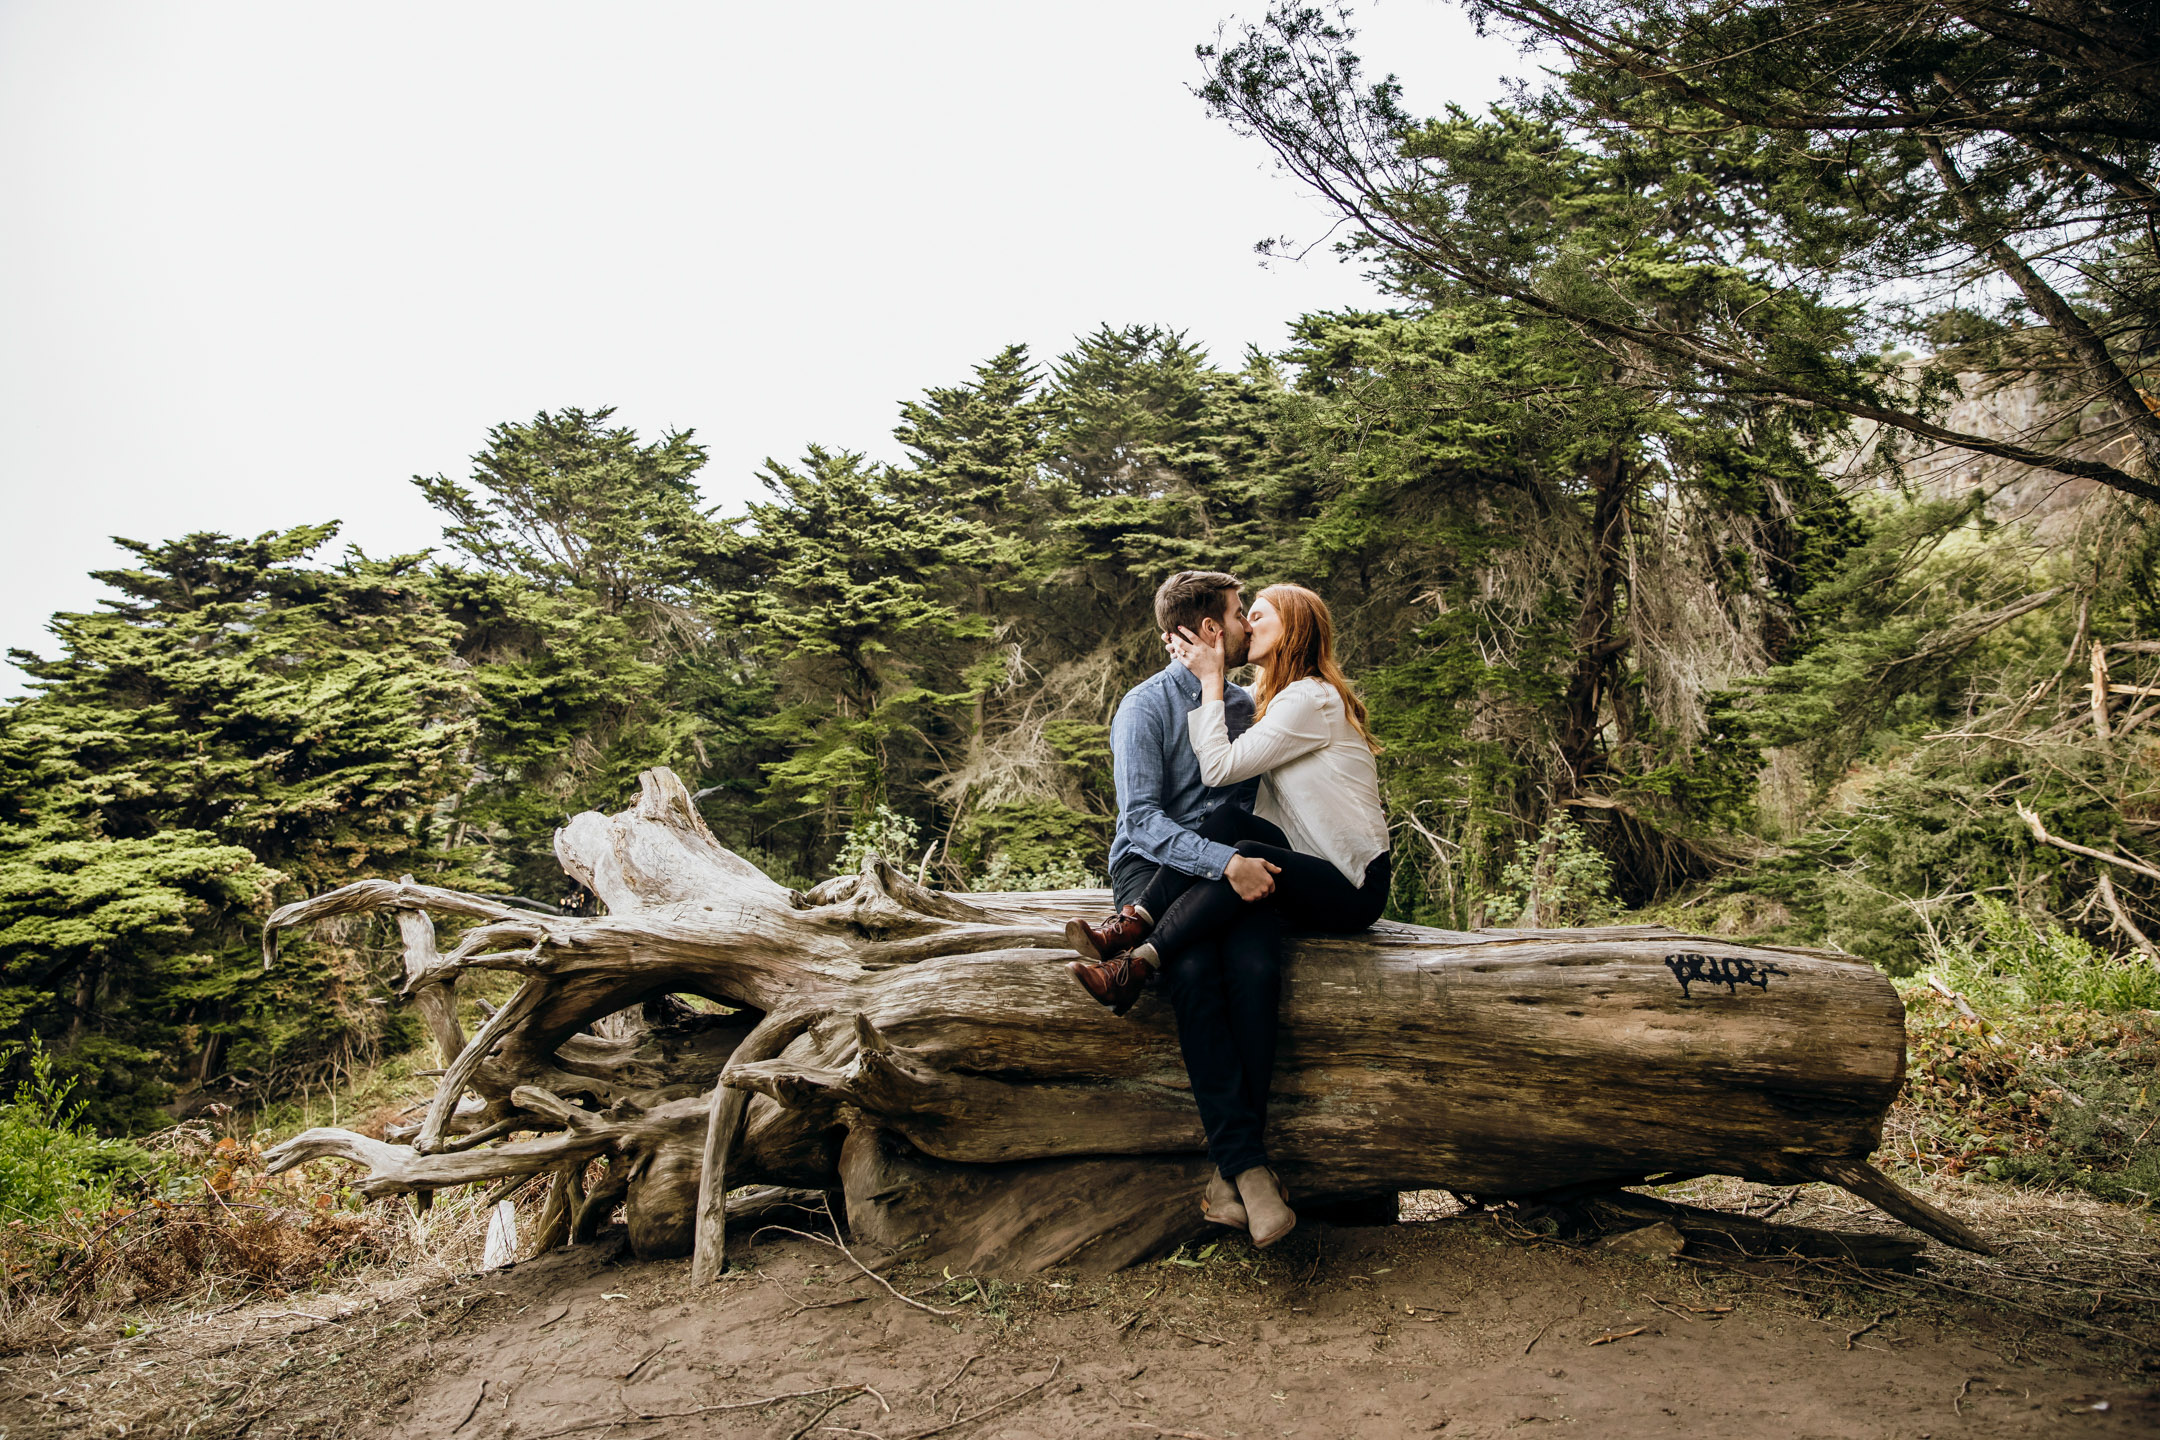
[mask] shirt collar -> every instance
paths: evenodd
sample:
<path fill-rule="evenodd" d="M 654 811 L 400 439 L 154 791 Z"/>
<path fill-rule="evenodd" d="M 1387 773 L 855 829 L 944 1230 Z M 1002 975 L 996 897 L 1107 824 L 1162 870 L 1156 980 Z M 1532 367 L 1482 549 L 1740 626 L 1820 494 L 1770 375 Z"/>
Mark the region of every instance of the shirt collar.
<path fill-rule="evenodd" d="M 1201 697 L 1202 687 L 1196 676 L 1181 661 L 1172 658 L 1161 673 L 1177 691 L 1188 699 L 1197 701 Z"/>

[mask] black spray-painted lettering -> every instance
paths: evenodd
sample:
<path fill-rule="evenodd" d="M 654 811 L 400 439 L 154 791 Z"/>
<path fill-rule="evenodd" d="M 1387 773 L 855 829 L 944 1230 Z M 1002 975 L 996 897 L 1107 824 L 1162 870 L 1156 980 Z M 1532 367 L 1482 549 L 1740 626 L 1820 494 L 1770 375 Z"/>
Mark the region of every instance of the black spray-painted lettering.
<path fill-rule="evenodd" d="M 1684 952 L 1664 956 L 1664 962 L 1681 985 L 1684 996 L 1691 996 L 1691 983 L 1725 984 L 1729 994 L 1736 994 L 1738 985 L 1747 985 L 1767 992 L 1771 976 L 1783 976 L 1789 973 L 1775 963 L 1753 961 L 1745 958 Z"/>

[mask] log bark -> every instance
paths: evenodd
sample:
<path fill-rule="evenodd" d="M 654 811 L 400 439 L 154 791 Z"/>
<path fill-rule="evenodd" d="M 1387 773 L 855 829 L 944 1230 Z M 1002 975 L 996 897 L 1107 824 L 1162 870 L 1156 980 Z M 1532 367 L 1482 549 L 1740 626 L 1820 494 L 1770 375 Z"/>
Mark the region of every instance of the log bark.
<path fill-rule="evenodd" d="M 586 1234 L 620 1201 L 638 1255 L 701 1253 L 700 1275 L 718 1272 L 721 1234 L 717 1197 L 742 1184 L 841 1191 L 856 1236 L 987 1272 L 1127 1264 L 1197 1234 L 1205 1150 L 1166 1004 L 1151 995 L 1122 1021 L 1093 1003 L 1063 969 L 1062 918 L 1108 907 L 1103 892 L 963 896 L 926 890 L 880 858 L 804 893 L 782 887 L 714 840 L 673 773 L 651 770 L 630 810 L 577 816 L 555 838 L 558 860 L 607 907 L 597 918 L 543 916 L 411 882 L 363 882 L 277 911 L 266 926 L 266 963 L 280 931 L 333 913 L 422 911 L 479 920 L 447 953 L 411 950 L 407 994 L 440 993 L 467 969 L 505 969 L 524 977 L 516 994 L 450 1059 L 426 1118 L 402 1146 L 331 1129 L 309 1130 L 271 1153 L 274 1168 L 332 1155 L 366 1166 L 365 1194 L 382 1195 L 606 1163 L 608 1177 L 542 1232 Z M 1779 1183 L 1822 1178 L 1858 1191 L 1939 1240 L 1975 1247 L 1978 1237 L 1866 1167 L 1904 1073 L 1903 1005 L 1883 975 L 1849 956 L 1679 934 L 1658 927 L 1454 932 L 1383 923 L 1358 936 L 1298 938 L 1287 974 L 1270 1148 L 1299 1202 L 1320 1206 L 1439 1186 L 1490 1198 L 1625 1185 L 1665 1172 L 1720 1173 Z"/>

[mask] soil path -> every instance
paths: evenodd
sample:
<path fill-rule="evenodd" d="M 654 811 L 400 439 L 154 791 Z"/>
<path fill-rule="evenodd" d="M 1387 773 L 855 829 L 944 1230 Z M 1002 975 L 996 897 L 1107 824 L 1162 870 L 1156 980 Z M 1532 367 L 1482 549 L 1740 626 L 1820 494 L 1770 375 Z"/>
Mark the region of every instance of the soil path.
<path fill-rule="evenodd" d="M 1732 1267 L 1553 1245 L 1480 1218 L 1354 1229 L 1311 1224 L 1263 1257 L 1235 1239 L 1208 1254 L 1106 1277 L 1056 1276 L 1007 1286 L 894 1270 L 894 1284 L 953 1315 L 916 1310 L 861 1275 L 839 1251 L 786 1236 L 733 1244 L 729 1277 L 693 1293 L 685 1263 L 615 1264 L 604 1245 L 394 1294 L 309 1297 L 57 1356 L 18 1356 L 0 1365 L 0 1435 L 372 1436 L 494 1440 L 738 1436 L 772 1440 L 958 1437 L 1489 1437 L 1498 1435 L 1932 1437 L 2160 1434 L 2160 1379 L 2147 1333 L 2102 1324 L 2076 1339 L 2057 1318 L 1970 1299 L 1919 1276 L 1832 1277 L 1818 1267 Z"/>

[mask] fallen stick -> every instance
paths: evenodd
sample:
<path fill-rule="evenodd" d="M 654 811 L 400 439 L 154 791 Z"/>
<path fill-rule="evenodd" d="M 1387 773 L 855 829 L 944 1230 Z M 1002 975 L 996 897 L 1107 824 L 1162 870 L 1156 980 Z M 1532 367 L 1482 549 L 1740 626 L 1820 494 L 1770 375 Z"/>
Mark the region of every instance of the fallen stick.
<path fill-rule="evenodd" d="M 1926 981 L 1932 990 L 1949 1000 L 1963 1017 L 1973 1022 L 1982 1040 L 1991 1047 L 2000 1047 L 2003 1043 L 1994 1026 L 1977 1013 L 1963 994 L 1951 988 L 1937 976 L 1930 975 Z"/>
<path fill-rule="evenodd" d="M 2148 960 L 2160 965 L 2160 949 L 2132 920 L 2117 895 L 2110 876 L 2105 870 L 2098 873 L 2098 892 L 2104 905 L 2117 925 Z"/>
<path fill-rule="evenodd" d="M 984 1357 L 978 1352 L 965 1357 L 959 1368 L 951 1378 L 936 1387 L 930 1392 L 927 1402 L 934 1412 L 939 1394 L 958 1382 L 975 1361 Z"/>
<path fill-rule="evenodd" d="M 483 1379 L 478 1387 L 470 1404 L 460 1418 L 450 1429 L 453 1433 L 471 1420 L 485 1398 L 487 1389 L 487 1381 Z"/>
<path fill-rule="evenodd" d="M 662 1412 L 634 1412 L 632 1418 L 639 1421 L 679 1418 L 702 1414 L 730 1412 L 762 1408 L 796 1399 L 814 1398 L 844 1392 L 843 1398 L 868 1392 L 868 1386 L 859 1384 L 820 1388 L 771 1396 L 749 1401 L 708 1404 L 681 1410 Z M 604 1424 L 622 1424 L 622 1420 L 592 1422 L 572 1429 L 589 1429 Z"/>
<path fill-rule="evenodd" d="M 625 1372 L 622 1383 L 628 1384 L 649 1361 L 663 1353 L 673 1341 L 667 1341 L 655 1347 L 640 1358 Z"/>
<path fill-rule="evenodd" d="M 629 1416 L 584 1422 L 532 1436 L 526 1440 L 552 1440 L 557 1437 L 595 1429 L 610 1429 L 622 1425 L 662 1419 L 683 1418 L 696 1415 L 762 1408 L 790 1400 L 817 1397 L 845 1390 L 848 1397 L 869 1392 L 868 1385 L 827 1387 L 772 1396 L 750 1401 L 712 1404 L 665 1412 L 632 1412 Z"/>
<path fill-rule="evenodd" d="M 1204 1344 L 1212 1348 L 1227 1344 L 1227 1340 L 1220 1337 L 1215 1337 L 1182 1329 L 1175 1325 L 1165 1326 L 1174 1334 L 1195 1342 Z"/>
<path fill-rule="evenodd" d="M 1859 1337 L 1876 1329 L 1887 1319 L 1895 1315 L 1897 1311 L 1893 1310 L 1879 1315 L 1869 1323 L 1847 1334 L 1844 1347 L 1848 1352 L 1854 1349 Z"/>
<path fill-rule="evenodd" d="M 1039 1382 L 967 1416 L 957 1416 L 954 1420 L 932 1428 L 913 1432 L 901 1440 L 926 1440 L 930 1437 L 974 1422 L 1041 1391 L 1057 1378 L 1062 1366 L 1063 1356 L 1058 1356 L 1049 1375 Z"/>
<path fill-rule="evenodd" d="M 922 1303 L 902 1293 L 860 1261 L 845 1244 L 837 1240 L 783 1226 L 769 1225 L 760 1228 L 757 1234 L 761 1235 L 767 1231 L 778 1231 L 816 1242 L 839 1250 L 865 1274 L 874 1280 L 895 1298 L 910 1306 L 938 1316 L 946 1317 L 964 1314 L 962 1310 L 939 1308 Z"/>
<path fill-rule="evenodd" d="M 1647 1331 L 1648 1326 L 1639 1326 L 1633 1329 L 1621 1332 L 1609 1332 L 1586 1343 L 1590 1346 L 1595 1346 L 1609 1344 L 1621 1339 L 1639 1336 Z"/>
<path fill-rule="evenodd" d="M 1760 1215 L 1749 1217 L 1761 1221 L 1765 1221 L 1793 1203 L 1803 1186 L 1795 1186 L 1783 1196 L 1780 1197 Z"/>
<path fill-rule="evenodd" d="M 827 1416 L 842 1405 L 866 1392 L 863 1388 L 852 1393 L 839 1396 L 827 1404 L 800 1427 L 795 1430 L 788 1436 L 786 1440 L 801 1440 Z"/>
<path fill-rule="evenodd" d="M 824 1302 L 803 1302 L 798 1304 L 794 1310 L 790 1312 L 789 1319 L 810 1310 L 829 1308 L 863 1302 L 873 1297 L 862 1295 L 858 1295 Z"/>

